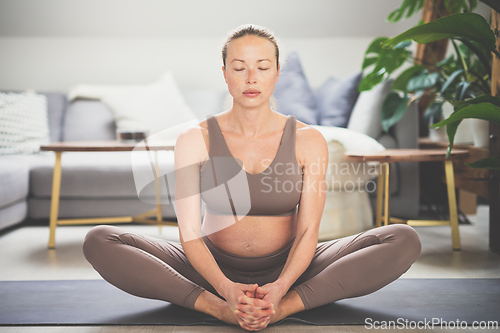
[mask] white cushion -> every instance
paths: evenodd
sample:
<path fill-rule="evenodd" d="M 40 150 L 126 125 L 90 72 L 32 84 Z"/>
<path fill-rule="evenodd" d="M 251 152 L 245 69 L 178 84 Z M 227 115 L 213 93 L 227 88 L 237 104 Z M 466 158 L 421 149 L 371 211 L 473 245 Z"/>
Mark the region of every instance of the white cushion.
<path fill-rule="evenodd" d="M 113 115 L 118 129 L 137 130 L 147 130 L 149 135 L 158 134 L 154 137 L 158 137 L 161 133 L 161 137 L 165 139 L 176 139 L 180 131 L 192 125 L 197 122 L 197 117 L 186 103 L 175 81 L 171 72 L 166 72 L 158 81 L 151 84 L 108 93 L 104 94 L 101 100 L 109 109 Z"/>
<path fill-rule="evenodd" d="M 100 100 L 103 96 L 112 94 L 117 93 L 133 93 L 137 89 L 143 86 L 139 85 L 97 85 L 82 84 L 72 87 L 71 87 L 67 95 L 68 101 L 70 102 L 78 98 L 85 99 Z"/>
<path fill-rule="evenodd" d="M 47 108 L 47 99 L 45 95 L 25 92 L 23 93 L 0 93 L 0 155 L 26 153 L 35 153 L 40 151 L 40 145 L 42 145 L 50 143 L 50 138 Z"/>
<path fill-rule="evenodd" d="M 342 144 L 346 151 L 381 151 L 385 150 L 384 146 L 371 137 L 362 133 L 357 132 L 349 129 L 337 127 L 330 126 L 314 125 L 309 125 L 322 133 L 328 143 L 332 141 L 336 141 Z"/>
<path fill-rule="evenodd" d="M 392 87 L 394 80 L 390 79 L 379 84 L 370 90 L 364 91 L 359 95 L 348 122 L 347 128 L 354 131 L 362 133 L 377 139 L 383 132 L 381 121 L 382 117 L 382 105 L 386 97 L 389 93 Z"/>

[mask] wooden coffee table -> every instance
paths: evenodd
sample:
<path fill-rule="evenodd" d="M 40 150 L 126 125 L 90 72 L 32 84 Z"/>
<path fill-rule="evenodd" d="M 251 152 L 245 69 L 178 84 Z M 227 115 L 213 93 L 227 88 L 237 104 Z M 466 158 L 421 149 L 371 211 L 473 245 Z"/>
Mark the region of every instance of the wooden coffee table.
<path fill-rule="evenodd" d="M 377 186 L 376 227 L 380 227 L 382 223 L 387 226 L 390 223 L 405 223 L 412 226 L 450 225 L 451 229 L 453 250 L 461 250 L 460 237 L 459 233 L 457 207 L 455 192 L 455 186 L 453 166 L 453 160 L 458 159 L 466 159 L 469 155 L 468 150 L 453 150 L 448 158 L 446 158 L 446 149 L 386 149 L 388 150 L 377 152 L 345 152 L 345 158 L 350 161 L 363 162 L 375 161 L 380 163 L 380 169 Z M 406 220 L 390 217 L 390 192 L 389 182 L 390 164 L 394 162 L 426 162 L 429 161 L 443 161 L 445 165 L 450 220 Z"/>
<path fill-rule="evenodd" d="M 112 140 L 106 141 L 85 141 L 63 142 L 57 142 L 39 147 L 43 151 L 54 151 L 56 156 L 53 174 L 53 180 L 51 201 L 50 222 L 50 230 L 48 248 L 55 249 L 55 232 L 58 225 L 94 224 L 99 223 L 129 223 L 136 222 L 159 225 L 172 225 L 177 226 L 176 222 L 163 221 L 160 199 L 160 188 L 157 152 L 161 150 L 174 150 L 174 142 L 170 141 L 149 143 L 145 139 L 144 143 L 134 142 L 128 143 Z M 96 218 L 58 219 L 58 213 L 60 196 L 61 174 L 61 156 L 63 152 L 118 152 L 121 151 L 155 151 L 155 170 L 156 202 L 156 208 L 147 212 L 133 216 L 108 217 Z M 151 215 L 156 215 L 156 221 L 146 218 Z"/>

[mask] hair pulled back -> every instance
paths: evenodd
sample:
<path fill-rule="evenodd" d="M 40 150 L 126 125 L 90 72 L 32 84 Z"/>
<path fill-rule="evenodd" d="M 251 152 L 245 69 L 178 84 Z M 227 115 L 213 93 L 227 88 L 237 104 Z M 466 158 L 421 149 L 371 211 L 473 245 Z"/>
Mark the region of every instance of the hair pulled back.
<path fill-rule="evenodd" d="M 230 33 L 227 38 L 223 46 L 222 51 L 222 57 L 224 68 L 226 67 L 227 49 L 230 42 L 238 38 L 240 38 L 246 35 L 253 35 L 265 38 L 271 42 L 272 42 L 275 47 L 276 58 L 277 64 L 277 70 L 279 67 L 279 49 L 277 41 L 273 33 L 268 29 L 257 25 L 251 24 L 246 24 L 240 26 Z"/>

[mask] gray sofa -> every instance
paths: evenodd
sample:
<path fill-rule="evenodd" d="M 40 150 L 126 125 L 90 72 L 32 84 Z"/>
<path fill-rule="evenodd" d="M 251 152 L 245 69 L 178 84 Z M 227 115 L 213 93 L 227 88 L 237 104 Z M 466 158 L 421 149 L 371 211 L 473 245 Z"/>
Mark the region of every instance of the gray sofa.
<path fill-rule="evenodd" d="M 62 154 L 62 174 L 59 209 L 59 218 L 122 216 L 135 215 L 153 209 L 155 205 L 142 202 L 138 198 L 132 174 L 129 152 L 84 152 L 78 153 L 68 152 Z M 52 175 L 55 158 L 54 152 L 41 152 L 37 154 L 23 155 L 0 155 L 0 230 L 20 223 L 28 219 L 42 221 L 48 225 L 50 209 L 52 182 Z M 78 99 L 71 103 L 67 102 L 66 95 L 58 92 L 39 92 L 47 96 L 51 141 L 108 140 L 115 139 L 115 123 L 110 112 L 100 101 Z M 398 163 L 393 174 L 391 204 L 392 215 L 407 218 L 415 218 L 419 211 L 418 163 Z M 410 110 L 400 122 L 392 129 L 390 134 L 377 138 L 386 148 L 417 148 L 417 110 Z M 182 90 L 185 100 L 200 119 L 205 119 L 206 115 L 222 112 L 227 94 L 209 90 Z M 173 152 L 161 152 L 161 165 L 165 168 L 162 172 L 173 171 Z M 172 205 L 163 205 L 163 215 L 165 219 L 175 219 L 175 212 Z M 154 197 L 152 189 L 147 195 Z M 409 108 L 416 107 L 414 102 Z M 375 195 L 371 195 L 372 202 Z"/>

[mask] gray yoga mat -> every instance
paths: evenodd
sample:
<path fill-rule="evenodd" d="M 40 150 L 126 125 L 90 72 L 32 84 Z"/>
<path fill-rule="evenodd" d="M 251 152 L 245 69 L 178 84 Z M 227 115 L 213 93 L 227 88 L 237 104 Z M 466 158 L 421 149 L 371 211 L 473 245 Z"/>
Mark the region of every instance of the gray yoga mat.
<path fill-rule="evenodd" d="M 0 325 L 201 325 L 227 325 L 213 317 L 163 301 L 140 298 L 126 293 L 103 280 L 63 280 L 59 281 L 0 281 Z M 400 279 L 369 295 L 342 300 L 293 315 L 276 324 L 292 321 L 316 325 L 364 325 L 378 321 L 392 321 L 405 320 L 419 322 L 438 320 L 445 322 L 453 321 L 466 322 L 470 325 L 475 321 L 500 321 L 500 279 Z"/>

